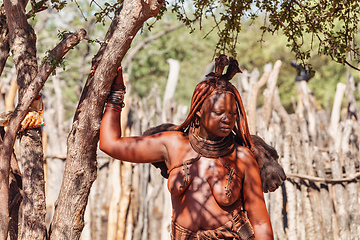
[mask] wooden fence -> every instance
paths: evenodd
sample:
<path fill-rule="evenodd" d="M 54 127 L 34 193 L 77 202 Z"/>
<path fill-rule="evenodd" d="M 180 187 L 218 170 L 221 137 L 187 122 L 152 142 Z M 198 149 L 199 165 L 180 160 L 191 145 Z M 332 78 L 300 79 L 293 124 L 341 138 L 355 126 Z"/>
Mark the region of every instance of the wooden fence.
<path fill-rule="evenodd" d="M 339 84 L 331 114 L 320 108 L 305 81 L 297 82 L 298 92 L 297 101 L 295 105 L 296 113 L 289 115 L 281 104 L 276 85 L 282 62 L 278 61 L 273 66 L 267 65 L 262 75 L 256 69 L 250 73 L 245 72 L 239 76 L 236 84 L 241 93 L 248 115 L 252 133 L 256 133 L 277 149 L 280 157 L 279 161 L 287 174 L 288 178 L 281 187 L 272 193 L 266 193 L 265 197 L 276 239 L 286 240 L 331 239 L 360 239 L 360 186 L 359 153 L 360 125 L 355 113 L 349 111 L 356 108 L 353 95 L 353 81 L 349 80 L 347 85 Z M 88 209 L 86 213 L 86 225 L 81 239 L 102 239 L 165 240 L 169 239 L 171 208 L 170 197 L 166 187 L 166 182 L 160 175 L 159 171 L 149 164 L 132 164 L 110 159 L 99 153 L 99 173 L 92 189 Z M 126 135 L 139 135 L 149 127 L 162 123 L 164 118 L 160 97 L 155 86 L 147 98 L 141 99 L 135 97 L 127 100 L 127 109 L 123 111 L 124 123 L 128 118 L 134 121 L 127 121 Z M 186 111 L 174 103 L 166 105 L 167 119 L 179 123 L 185 117 Z M 260 89 L 264 89 L 265 105 L 260 107 L 255 106 Z M 346 91 L 346 105 L 345 112 L 342 103 Z M 132 118 L 124 117 L 127 111 Z"/>

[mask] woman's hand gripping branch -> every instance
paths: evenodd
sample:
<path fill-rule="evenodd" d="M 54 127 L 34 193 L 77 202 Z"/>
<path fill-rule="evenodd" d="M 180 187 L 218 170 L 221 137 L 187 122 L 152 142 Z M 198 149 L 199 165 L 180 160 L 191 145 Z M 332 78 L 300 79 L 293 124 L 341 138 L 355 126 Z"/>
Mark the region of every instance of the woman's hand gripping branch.
<path fill-rule="evenodd" d="M 117 75 L 114 80 L 109 94 L 106 101 L 104 114 L 101 122 L 100 133 L 100 137 L 99 148 L 106 153 L 113 156 L 113 145 L 121 136 L 121 126 L 120 122 L 121 118 L 121 111 L 124 106 L 125 86 L 123 80 L 122 67 L 120 66 L 117 70 Z"/>

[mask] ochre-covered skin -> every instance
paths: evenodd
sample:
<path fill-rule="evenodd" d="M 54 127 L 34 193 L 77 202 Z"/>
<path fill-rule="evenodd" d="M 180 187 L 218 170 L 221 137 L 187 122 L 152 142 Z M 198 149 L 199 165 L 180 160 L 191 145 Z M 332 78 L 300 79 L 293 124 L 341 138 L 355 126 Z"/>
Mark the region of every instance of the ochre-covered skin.
<path fill-rule="evenodd" d="M 114 158 L 135 163 L 156 163 L 164 161 L 169 170 L 168 187 L 172 197 L 173 221 L 180 226 L 194 232 L 201 230 L 209 230 L 218 228 L 227 223 L 244 208 L 247 212 L 254 231 L 256 239 L 268 240 L 273 238 L 271 224 L 264 200 L 259 168 L 251 149 L 253 145 L 248 131 L 243 109 L 239 109 L 239 95 L 232 85 L 225 84 L 225 88 L 217 88 L 217 83 L 211 82 L 212 86 L 208 90 L 222 90 L 204 98 L 197 96 L 200 92 L 195 91 L 192 103 L 197 105 L 190 112 L 187 120 L 188 124 L 183 124 L 171 131 L 167 131 L 148 136 L 134 137 L 121 137 L 120 120 L 120 113 L 111 109 L 106 109 L 103 116 L 100 132 L 100 149 Z M 216 142 L 227 136 L 232 132 L 235 132 L 235 146 L 233 151 L 224 156 L 212 157 L 205 157 L 194 150 L 189 141 L 189 132 L 192 127 L 198 137 L 207 141 Z M 122 84 L 122 73 L 120 67 L 114 84 Z"/>

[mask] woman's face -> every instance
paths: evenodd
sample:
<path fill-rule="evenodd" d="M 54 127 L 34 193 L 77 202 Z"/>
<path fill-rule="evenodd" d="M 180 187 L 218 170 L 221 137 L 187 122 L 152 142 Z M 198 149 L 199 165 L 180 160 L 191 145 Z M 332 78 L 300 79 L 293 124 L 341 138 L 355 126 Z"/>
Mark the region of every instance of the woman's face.
<path fill-rule="evenodd" d="M 196 113 L 200 118 L 200 126 L 199 135 L 206 139 L 212 140 L 216 140 L 225 137 L 230 134 L 233 129 L 234 128 L 237 116 L 237 109 L 236 102 L 235 98 L 233 94 L 229 92 L 225 92 L 217 94 L 211 96 L 205 100 L 200 110 Z"/>

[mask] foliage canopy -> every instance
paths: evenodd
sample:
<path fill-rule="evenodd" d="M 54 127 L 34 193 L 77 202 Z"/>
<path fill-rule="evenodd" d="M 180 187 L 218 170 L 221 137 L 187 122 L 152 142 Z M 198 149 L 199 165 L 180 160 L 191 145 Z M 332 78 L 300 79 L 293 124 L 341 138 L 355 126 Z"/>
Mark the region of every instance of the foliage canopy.
<path fill-rule="evenodd" d="M 360 3 L 356 0 L 339 1 L 335 0 L 307 0 L 303 1 L 297 0 L 208 0 L 174 0 L 165 2 L 160 13 L 156 18 L 160 19 L 166 10 L 170 10 L 175 13 L 178 19 L 190 28 L 190 32 L 194 31 L 197 23 L 201 29 L 204 18 L 212 18 L 214 23 L 209 32 L 216 31 L 219 39 L 215 48 L 216 54 L 226 54 L 236 56 L 236 47 L 239 43 L 239 33 L 241 32 L 244 20 L 253 20 L 261 16 L 264 21 L 260 28 L 263 33 L 269 32 L 273 34 L 280 31 L 287 37 L 287 45 L 303 66 L 308 65 L 310 59 L 314 54 L 314 48 L 319 55 L 326 55 L 336 62 L 347 65 L 356 69 L 360 61 L 359 48 L 356 38 L 360 13 Z M 106 18 L 118 8 L 122 6 L 123 0 L 119 0 L 112 2 L 97 0 L 93 0 L 89 3 L 97 5 L 101 10 L 95 14 L 97 22 L 105 23 Z M 31 5 L 33 14 L 46 5 L 47 0 L 33 1 Z M 51 5 L 59 11 L 67 5 L 67 0 L 50 0 Z M 305 38 L 306 34 L 310 37 Z"/>
<path fill-rule="evenodd" d="M 137 56 L 132 66 L 131 74 L 136 92 L 145 94 L 151 83 L 161 80 L 160 87 L 166 83 L 167 64 L 163 60 L 169 58 L 176 58 L 182 63 L 182 69 L 188 69 L 186 73 L 181 74 L 179 84 L 182 84 L 181 78 L 184 78 L 184 89 L 179 85 L 178 99 L 183 103 L 188 99 L 187 88 L 193 86 L 201 76 L 202 71 L 209 62 L 209 54 L 241 55 L 240 64 L 250 70 L 277 59 L 288 61 L 296 59 L 311 70 L 316 69 L 317 73 L 314 79 L 309 83 L 324 86 L 319 88 L 324 90 L 319 99 L 321 104 L 330 101 L 332 91 L 326 91 L 336 83 L 329 84 L 329 77 L 337 82 L 343 80 L 344 70 L 340 67 L 334 67 L 330 60 L 356 68 L 359 62 L 358 45 L 356 38 L 358 31 L 358 16 L 360 12 L 359 2 L 355 0 L 343 1 L 316 1 L 312 0 L 306 1 L 290 0 L 286 1 L 274 0 L 248 0 L 244 1 L 230 0 L 194 0 L 190 1 L 180 0 L 165 1 L 160 14 L 155 19 L 165 18 L 165 22 L 175 24 L 175 19 L 179 20 L 190 29 L 190 32 L 197 32 L 186 39 L 184 34 L 178 33 L 164 37 L 156 43 L 153 50 L 148 48 L 146 52 Z M 94 8 L 100 8 L 95 14 L 96 21 L 105 24 L 105 21 L 111 20 L 113 12 L 123 4 L 123 0 L 106 1 L 98 0 L 91 0 L 90 5 L 94 14 Z M 289 92 L 293 87 L 293 75 L 293 69 L 284 66 L 284 70 L 279 80 L 280 93 Z M 59 11 L 71 3 L 65 0 L 50 0 L 52 7 Z M 43 0 L 38 2 L 34 0 L 31 5 L 33 13 L 39 11 L 49 2 Z M 81 11 L 90 7 L 84 7 L 84 2 L 72 1 L 72 5 L 76 5 Z M 282 99 L 290 108 L 290 96 Z M 271 37 L 269 44 L 267 33 L 276 34 L 276 39 Z M 153 22 L 148 22 L 149 30 L 154 27 Z M 144 28 L 142 34 L 146 36 L 150 34 Z M 323 65 L 330 65 L 326 71 Z M 330 56 L 329 61 L 322 56 Z M 85 15 L 81 12 L 82 17 L 86 20 Z M 285 54 L 274 54 L 281 51 Z M 334 74 L 334 68 L 339 70 Z M 205 59 L 201 63 L 198 59 Z M 284 51 L 285 44 L 288 50 Z M 194 82 L 189 85 L 189 80 Z M 327 78 L 327 82 L 321 81 Z"/>
<path fill-rule="evenodd" d="M 215 23 L 214 28 L 219 36 L 218 43 L 216 48 L 219 53 L 229 53 L 236 56 L 236 46 L 238 43 L 238 35 L 242 28 L 242 22 L 244 18 L 253 20 L 261 15 L 264 19 L 264 23 L 260 28 L 264 33 L 268 32 L 273 34 L 280 31 L 287 37 L 287 45 L 295 54 L 295 58 L 299 60 L 303 65 L 307 65 L 308 61 L 312 56 L 312 50 L 317 49 L 317 54 L 330 56 L 332 60 L 356 68 L 349 59 L 349 52 L 355 63 L 360 62 L 359 49 L 355 37 L 358 33 L 358 26 L 360 11 L 360 3 L 356 0 L 341 1 L 331 0 L 332 1 L 324 0 L 317 1 L 311 0 L 302 1 L 296 0 L 247 0 L 243 1 L 233 0 L 193 0 L 193 18 L 190 18 L 184 8 L 185 0 L 176 0 L 172 5 L 172 11 L 176 12 L 178 19 L 191 28 L 196 21 L 200 21 L 200 28 L 202 18 L 212 17 Z M 311 36 L 306 39 L 306 34 Z"/>
<path fill-rule="evenodd" d="M 260 16 L 264 18 L 263 25 L 259 27 L 263 33 L 269 32 L 273 34 L 280 31 L 287 37 L 287 45 L 295 54 L 295 58 L 299 60 L 303 66 L 311 67 L 308 63 L 314 52 L 312 50 L 316 49 L 317 54 L 329 56 L 334 61 L 357 69 L 357 65 L 360 61 L 359 48 L 355 38 L 358 33 L 358 26 L 360 11 L 360 3 L 356 0 L 339 1 L 335 0 L 308 0 L 304 1 L 294 0 L 245 0 L 241 1 L 235 0 L 174 0 L 165 2 L 157 19 L 161 18 L 166 10 L 170 10 L 175 13 L 178 19 L 190 28 L 190 32 L 194 32 L 196 23 L 201 27 L 204 18 L 212 18 L 214 23 L 210 31 L 217 31 L 218 41 L 215 50 L 218 55 L 222 53 L 237 56 L 236 47 L 239 43 L 238 36 L 242 29 L 244 19 L 254 20 Z M 97 21 L 105 23 L 105 19 L 122 4 L 124 0 L 118 0 L 112 3 L 99 4 L 96 0 L 92 0 L 91 4 L 102 6 L 100 11 L 95 14 Z M 50 0 L 56 9 L 62 9 L 67 3 L 63 0 Z M 38 7 L 39 3 L 32 6 Z M 310 35 L 306 40 L 305 35 Z"/>

